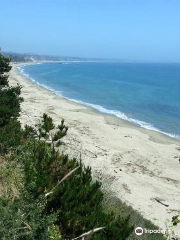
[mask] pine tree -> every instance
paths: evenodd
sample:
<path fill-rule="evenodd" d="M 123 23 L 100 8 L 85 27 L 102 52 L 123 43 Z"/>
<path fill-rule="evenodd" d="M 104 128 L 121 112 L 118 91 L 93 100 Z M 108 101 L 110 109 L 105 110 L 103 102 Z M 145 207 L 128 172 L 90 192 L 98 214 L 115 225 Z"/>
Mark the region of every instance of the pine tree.
<path fill-rule="evenodd" d="M 10 59 L 7 58 L 0 54 L 0 126 L 2 126 L 2 127 L 9 123 L 9 121 L 13 119 L 17 119 L 18 116 L 19 118 L 20 110 L 20 103 L 21 103 L 23 99 L 20 96 L 21 92 L 21 88 L 18 84 L 16 87 L 9 87 L 8 79 L 8 75 L 7 74 L 11 69 L 10 63 Z"/>
<path fill-rule="evenodd" d="M 4 57 L 0 52 L 0 87 L 4 86 L 8 86 L 9 85 L 8 82 L 8 74 L 11 69 L 10 63 L 10 59 L 6 57 Z"/>
<path fill-rule="evenodd" d="M 6 148 L 18 145 L 19 143 L 20 134 L 21 130 L 21 126 L 18 120 L 16 119 L 19 117 L 20 113 L 20 105 L 23 100 L 20 96 L 21 92 L 21 87 L 18 85 L 14 87 L 10 87 L 8 81 L 8 74 L 11 69 L 10 63 L 10 59 L 5 57 L 0 53 L 0 153 L 6 151 Z"/>

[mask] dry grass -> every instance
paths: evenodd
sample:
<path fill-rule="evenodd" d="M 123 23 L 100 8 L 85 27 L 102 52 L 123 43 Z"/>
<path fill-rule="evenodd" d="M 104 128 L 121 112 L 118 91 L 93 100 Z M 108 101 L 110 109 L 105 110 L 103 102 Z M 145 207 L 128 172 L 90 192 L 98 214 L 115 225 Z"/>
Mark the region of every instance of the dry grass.
<path fill-rule="evenodd" d="M 119 215 L 122 217 L 127 217 L 129 214 L 130 218 L 130 222 L 134 225 L 135 228 L 139 226 L 140 227 L 148 229 L 159 229 L 159 227 L 155 226 L 152 222 L 142 217 L 142 216 L 139 212 L 135 211 L 132 207 L 125 205 L 127 204 L 123 202 L 119 199 L 115 197 L 113 197 L 113 194 L 109 192 L 105 194 L 106 197 L 104 201 L 104 206 L 105 210 L 112 211 Z M 129 240 L 135 239 L 144 240 L 163 240 L 168 239 L 162 234 L 144 234 L 140 236 L 138 236 L 138 239 L 134 231 L 133 232 L 128 239 Z"/>
<path fill-rule="evenodd" d="M 19 193 L 23 186 L 23 175 L 22 166 L 19 164 L 14 160 L 12 160 L 10 155 L 9 155 L 2 157 L 1 155 L 0 158 L 0 196 L 11 197 L 15 197 L 19 196 Z"/>

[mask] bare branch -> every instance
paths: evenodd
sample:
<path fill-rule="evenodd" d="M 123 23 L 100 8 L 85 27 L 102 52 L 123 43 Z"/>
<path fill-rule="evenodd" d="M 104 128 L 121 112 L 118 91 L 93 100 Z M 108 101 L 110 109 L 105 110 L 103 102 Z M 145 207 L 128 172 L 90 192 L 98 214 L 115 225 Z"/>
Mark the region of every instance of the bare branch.
<path fill-rule="evenodd" d="M 81 239 L 79 238 L 85 239 L 83 238 L 89 235 L 92 235 L 94 233 L 104 229 L 106 227 L 101 227 L 99 228 L 93 229 L 88 232 L 84 233 L 78 237 L 72 240 Z"/>
<path fill-rule="evenodd" d="M 45 194 L 45 198 L 46 197 L 53 193 L 56 188 L 64 181 L 78 169 L 80 168 L 78 167 L 76 168 L 71 171 L 66 175 L 65 174 L 65 178 L 64 176 L 53 189 L 49 192 Z"/>

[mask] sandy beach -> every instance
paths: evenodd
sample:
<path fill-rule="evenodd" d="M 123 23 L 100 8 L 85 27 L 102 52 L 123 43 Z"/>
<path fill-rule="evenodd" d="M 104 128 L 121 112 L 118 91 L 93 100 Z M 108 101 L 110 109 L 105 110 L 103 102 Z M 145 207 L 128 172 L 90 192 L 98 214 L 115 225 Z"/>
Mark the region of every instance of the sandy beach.
<path fill-rule="evenodd" d="M 172 226 L 171 222 L 172 216 L 177 215 L 180 211 L 180 142 L 174 139 L 159 133 L 134 126 L 129 123 L 117 118 L 101 114 L 87 107 L 70 101 L 32 82 L 20 74 L 17 66 L 13 66 L 9 79 L 11 85 L 21 84 L 22 88 L 22 96 L 25 100 L 22 104 L 22 112 L 20 120 L 23 124 L 34 124 L 38 122 L 43 113 L 47 113 L 54 119 L 56 124 L 60 123 L 61 119 L 64 118 L 66 124 L 69 128 L 68 134 L 64 141 L 66 145 L 62 149 L 71 155 L 81 159 L 84 164 L 91 167 L 94 178 L 101 180 L 104 189 L 111 192 L 116 196 L 142 214 L 146 219 L 150 220 L 162 229 L 168 229 Z M 175 228 L 176 233 L 180 236 L 180 226 L 179 229 Z"/>

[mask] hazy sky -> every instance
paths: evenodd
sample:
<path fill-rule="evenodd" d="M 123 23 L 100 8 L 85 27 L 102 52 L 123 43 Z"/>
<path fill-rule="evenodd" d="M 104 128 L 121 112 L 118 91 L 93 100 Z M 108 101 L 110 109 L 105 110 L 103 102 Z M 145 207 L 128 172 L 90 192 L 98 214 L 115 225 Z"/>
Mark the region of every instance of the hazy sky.
<path fill-rule="evenodd" d="M 3 51 L 10 51 L 26 53 L 32 53 L 87 57 L 113 58 L 135 60 L 180 62 L 180 0 L 5 0 L 0 2 L 0 45 Z"/>

